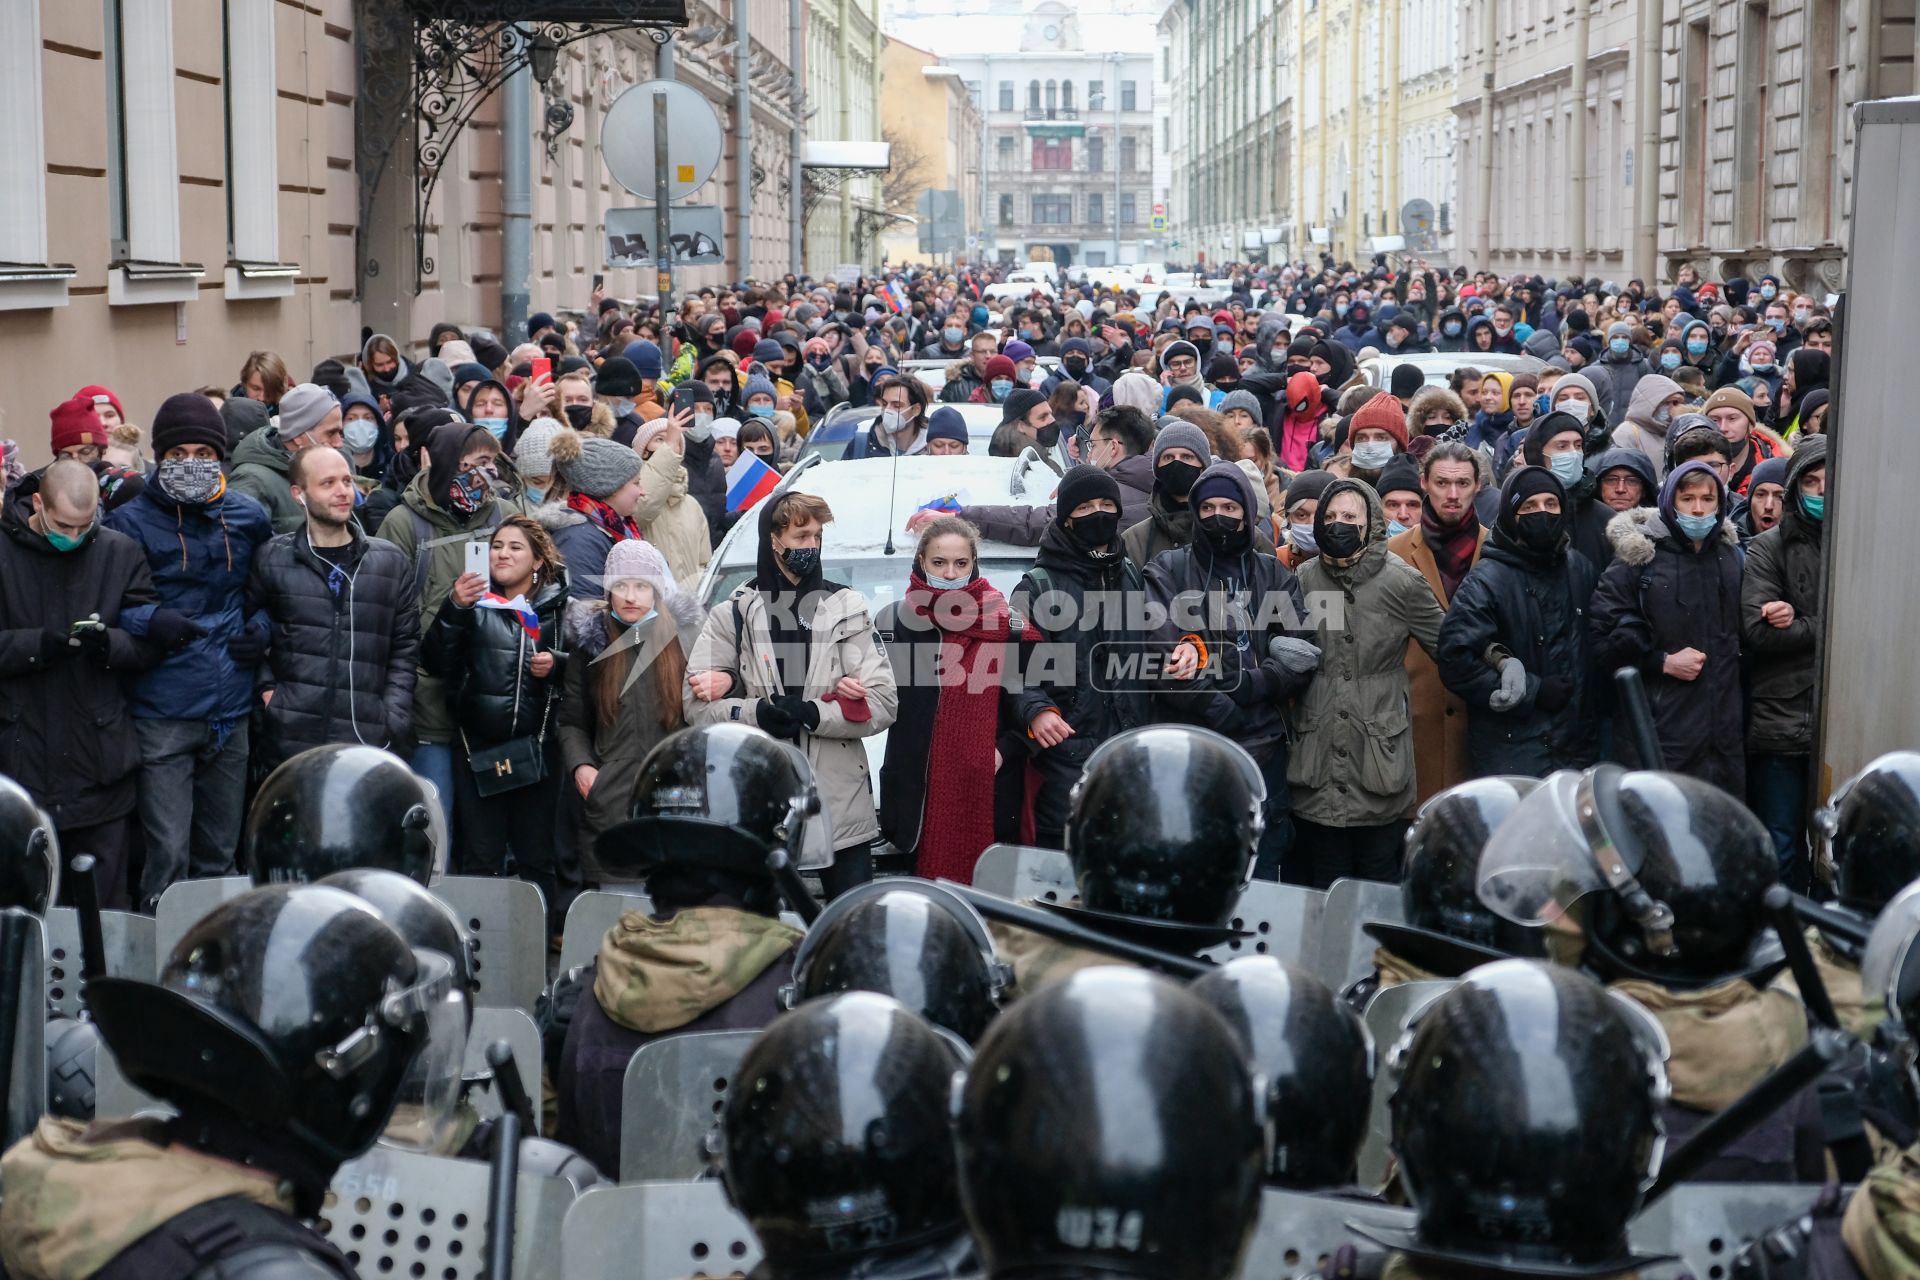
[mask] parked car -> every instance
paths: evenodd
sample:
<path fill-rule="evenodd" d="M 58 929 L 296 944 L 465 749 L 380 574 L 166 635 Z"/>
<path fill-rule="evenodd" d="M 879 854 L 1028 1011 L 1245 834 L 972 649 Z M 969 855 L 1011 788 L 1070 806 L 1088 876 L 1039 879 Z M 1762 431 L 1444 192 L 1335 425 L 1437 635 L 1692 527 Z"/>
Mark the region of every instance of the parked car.
<path fill-rule="evenodd" d="M 1445 386 L 1452 372 L 1464 366 L 1485 372 L 1496 370 L 1513 374 L 1537 373 L 1547 367 L 1544 361 L 1530 355 L 1486 352 L 1427 352 L 1395 357 L 1383 356 L 1362 361 L 1358 369 L 1369 385 L 1380 388 L 1389 387 L 1394 369 L 1401 364 L 1411 364 L 1421 369 L 1426 386 Z"/>

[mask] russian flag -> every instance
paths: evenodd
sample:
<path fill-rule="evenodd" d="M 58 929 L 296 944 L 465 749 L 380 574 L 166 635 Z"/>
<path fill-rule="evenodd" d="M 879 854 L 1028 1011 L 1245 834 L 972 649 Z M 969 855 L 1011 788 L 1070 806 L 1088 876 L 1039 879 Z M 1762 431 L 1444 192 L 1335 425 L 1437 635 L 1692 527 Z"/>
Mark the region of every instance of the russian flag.
<path fill-rule="evenodd" d="M 934 511 L 951 514 L 959 514 L 964 508 L 963 496 L 960 491 L 941 495 L 919 506 L 916 510 L 925 511 Z"/>
<path fill-rule="evenodd" d="M 727 469 L 727 505 L 730 512 L 744 511 L 770 494 L 779 483 L 779 473 L 756 454 L 750 451 L 744 451 Z"/>
<path fill-rule="evenodd" d="M 540 622 L 537 614 L 528 603 L 523 595 L 517 595 L 510 600 L 495 592 L 489 591 L 483 594 L 477 603 L 478 607 L 503 610 L 515 614 L 524 631 L 537 643 L 540 638 Z"/>

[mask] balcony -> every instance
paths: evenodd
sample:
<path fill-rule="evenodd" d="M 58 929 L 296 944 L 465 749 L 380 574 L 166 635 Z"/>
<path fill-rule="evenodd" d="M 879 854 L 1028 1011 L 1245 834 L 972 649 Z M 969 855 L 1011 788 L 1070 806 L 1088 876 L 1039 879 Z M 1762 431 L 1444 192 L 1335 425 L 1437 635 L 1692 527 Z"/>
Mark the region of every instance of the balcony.
<path fill-rule="evenodd" d="M 1042 108 L 1028 106 L 1024 112 L 1024 119 L 1029 122 L 1048 121 L 1078 122 L 1080 113 L 1074 108 Z"/>
<path fill-rule="evenodd" d="M 1077 108 L 1036 108 L 1028 107 L 1024 113 L 1024 129 L 1029 137 L 1052 138 L 1076 138 L 1085 136 L 1086 126 L 1080 120 Z"/>

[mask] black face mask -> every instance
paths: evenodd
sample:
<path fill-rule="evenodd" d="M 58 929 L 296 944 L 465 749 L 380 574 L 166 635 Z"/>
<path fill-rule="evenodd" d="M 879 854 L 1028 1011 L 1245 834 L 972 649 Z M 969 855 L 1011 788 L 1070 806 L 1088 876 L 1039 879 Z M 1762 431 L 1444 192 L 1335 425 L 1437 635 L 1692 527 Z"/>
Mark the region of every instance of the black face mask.
<path fill-rule="evenodd" d="M 571 405 L 564 408 L 564 413 L 571 426 L 578 430 L 585 430 L 590 426 L 592 417 L 592 405 Z"/>
<path fill-rule="evenodd" d="M 804 581 L 819 569 L 820 561 L 820 549 L 816 547 L 793 547 L 781 550 L 780 555 L 785 568 L 797 578 Z"/>
<path fill-rule="evenodd" d="M 1205 468 L 1180 460 L 1169 460 L 1162 463 L 1155 471 L 1155 485 L 1166 497 L 1183 501 Z"/>
<path fill-rule="evenodd" d="M 1515 523 L 1519 542 L 1529 549 L 1542 552 L 1551 550 L 1556 544 L 1560 535 L 1561 517 L 1558 513 L 1539 511 L 1517 516 Z"/>
<path fill-rule="evenodd" d="M 1364 530 L 1359 526 L 1341 522 L 1326 522 L 1319 534 L 1317 541 L 1323 555 L 1338 559 L 1346 559 L 1357 553 L 1364 544 L 1365 538 Z"/>
<path fill-rule="evenodd" d="M 1062 360 L 1061 367 L 1068 377 L 1077 380 L 1087 372 L 1088 362 L 1085 358 L 1074 356 Z"/>
<path fill-rule="evenodd" d="M 1243 526 L 1243 519 L 1222 514 L 1201 517 L 1198 522 L 1202 534 L 1213 549 L 1223 553 L 1231 550 L 1240 539 Z"/>
<path fill-rule="evenodd" d="M 1213 345 L 1212 339 L 1207 338 L 1189 339 L 1190 345 L 1194 346 L 1199 353 L 1203 366 L 1205 358 L 1209 353 Z"/>
<path fill-rule="evenodd" d="M 1054 448 L 1059 440 L 1060 428 L 1058 419 L 1044 427 L 1036 430 L 1036 440 L 1039 445 L 1046 448 Z"/>
<path fill-rule="evenodd" d="M 1119 515 L 1115 512 L 1098 511 L 1074 518 L 1065 528 L 1074 541 L 1088 550 L 1103 550 L 1111 545 L 1118 532 Z"/>

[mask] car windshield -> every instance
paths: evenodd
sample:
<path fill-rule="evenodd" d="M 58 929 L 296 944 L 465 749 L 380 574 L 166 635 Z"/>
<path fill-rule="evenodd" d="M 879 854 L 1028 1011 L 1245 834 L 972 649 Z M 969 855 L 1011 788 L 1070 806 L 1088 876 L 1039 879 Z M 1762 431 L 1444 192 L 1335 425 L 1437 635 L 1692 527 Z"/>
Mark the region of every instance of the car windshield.
<path fill-rule="evenodd" d="M 912 562 L 912 542 L 903 540 L 900 554 L 893 557 L 871 557 L 849 560 L 834 560 L 829 544 L 824 573 L 829 581 L 852 587 L 865 598 L 872 612 L 877 613 L 887 605 L 898 600 L 905 589 Z M 1002 557 L 982 559 L 981 570 L 991 584 L 1004 594 L 1010 594 L 1021 578 L 1032 566 L 1032 560 Z M 715 574 L 706 606 L 710 608 L 725 600 L 734 590 L 754 575 L 755 569 L 752 564 L 724 567 Z"/>

